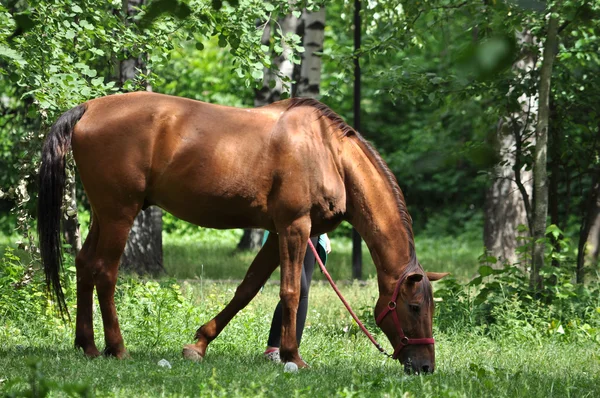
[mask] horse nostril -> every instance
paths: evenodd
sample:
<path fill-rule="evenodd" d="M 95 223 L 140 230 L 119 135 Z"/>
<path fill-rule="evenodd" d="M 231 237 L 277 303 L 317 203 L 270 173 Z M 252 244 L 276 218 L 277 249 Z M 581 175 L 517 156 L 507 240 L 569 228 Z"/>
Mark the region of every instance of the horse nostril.
<path fill-rule="evenodd" d="M 430 370 L 430 366 L 428 365 L 423 365 L 422 368 L 423 373 L 431 373 L 429 372 L 433 373 L 433 369 Z"/>

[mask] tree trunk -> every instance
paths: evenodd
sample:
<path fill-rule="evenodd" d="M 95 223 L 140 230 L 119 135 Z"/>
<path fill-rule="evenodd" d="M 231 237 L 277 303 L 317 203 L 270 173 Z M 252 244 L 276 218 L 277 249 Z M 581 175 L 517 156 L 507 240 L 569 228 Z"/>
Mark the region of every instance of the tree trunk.
<path fill-rule="evenodd" d="M 162 212 L 160 208 L 155 207 L 152 207 L 140 212 L 134 221 L 125 250 L 121 259 L 121 268 L 129 272 L 134 272 L 141 275 L 145 274 L 158 275 L 164 271 L 163 263 L 162 240 Z"/>
<path fill-rule="evenodd" d="M 551 14 L 548 25 L 548 34 L 544 46 L 543 59 L 540 72 L 539 99 L 539 115 L 536 130 L 536 139 L 533 170 L 534 176 L 534 181 L 533 231 L 534 242 L 530 286 L 535 289 L 541 289 L 542 281 L 539 272 L 544 265 L 545 237 L 548 209 L 547 162 L 548 123 L 550 110 L 549 103 L 553 62 L 556 55 L 555 49 L 557 45 L 558 19 Z"/>
<path fill-rule="evenodd" d="M 294 96 L 317 98 L 320 93 L 321 71 L 321 56 L 315 53 L 323 51 L 325 20 L 325 7 L 321 7 L 318 11 L 312 12 L 305 10 L 303 12 L 298 25 L 298 33 L 303 39 L 303 46 L 306 50 L 302 55 L 302 61 L 299 75 L 294 92 Z"/>
<path fill-rule="evenodd" d="M 291 83 L 294 71 L 294 65 L 290 58 L 292 51 L 287 44 L 283 43 L 283 53 L 272 60 L 272 69 L 265 68 L 264 73 L 262 89 L 256 91 L 255 96 L 254 105 L 257 107 L 263 106 L 279 100 L 284 96 L 290 96 L 292 90 Z M 284 36 L 290 32 L 296 33 L 299 21 L 295 16 L 290 15 L 283 18 L 278 22 L 281 28 Z M 268 24 L 264 29 L 261 41 L 267 47 L 270 43 L 272 31 L 272 26 Z"/>
<path fill-rule="evenodd" d="M 74 256 L 81 250 L 81 240 L 79 228 L 79 224 L 77 211 L 76 192 L 76 185 L 75 181 L 71 181 L 69 189 L 68 206 L 62 226 L 64 239 L 71 247 L 70 251 Z"/>
<path fill-rule="evenodd" d="M 531 232 L 530 213 L 530 200 L 532 192 L 532 174 L 523 162 L 523 147 L 531 142 L 534 131 L 538 105 L 536 95 L 521 94 L 518 98 L 520 110 L 500 119 L 494 143 L 500 162 L 493 170 L 492 184 L 486 193 L 484 235 L 484 244 L 489 253 L 499 260 L 496 265 L 500 266 L 505 262 L 511 264 L 520 263 L 520 259 L 516 249 L 524 243 L 518 237 L 528 236 L 527 232 L 518 232 L 519 225 L 526 225 Z M 531 49 L 534 39 L 530 32 L 526 31 L 517 32 L 517 41 L 523 50 L 522 57 L 512 66 L 518 80 L 531 79 L 531 72 L 535 66 L 535 52 Z M 515 87 L 511 87 L 509 92 L 510 96 Z M 526 265 L 521 263 L 522 267 Z"/>
<path fill-rule="evenodd" d="M 597 265 L 600 252 L 600 184 L 597 184 L 595 209 L 588 216 L 588 222 L 590 225 L 590 229 L 587 238 L 586 249 L 586 263 L 592 266 Z"/>
<path fill-rule="evenodd" d="M 244 233 L 237 246 L 237 250 L 258 250 L 262 246 L 262 242 L 264 234 L 264 231 L 260 229 L 251 229 L 247 228 L 249 229 L 244 229 Z"/>
<path fill-rule="evenodd" d="M 598 240 L 600 232 L 600 168 L 596 167 L 593 174 L 592 185 L 586 202 L 587 204 L 582 217 L 578 247 L 578 251 L 576 273 L 576 281 L 581 284 L 584 283 L 585 275 L 584 268 L 587 262 L 591 263 L 597 260 L 598 252 Z"/>
<path fill-rule="evenodd" d="M 515 152 L 515 136 L 506 131 L 515 127 L 511 126 L 506 127 L 506 123 L 511 125 L 513 121 L 505 120 L 498 129 L 498 153 L 504 163 L 496 166 L 493 171 L 494 179 L 486 194 L 484 233 L 484 245 L 488 252 L 498 259 L 498 266 L 505 262 L 512 264 L 519 263 L 520 259 L 516 250 L 522 243 L 518 238 L 529 234 L 517 231 L 520 225 L 528 226 L 527 212 L 524 197 L 516 182 L 515 168 L 519 167 L 523 187 L 529 198 L 531 194 L 531 172 L 526 170 L 523 165 L 517 165 L 517 156 Z"/>
<path fill-rule="evenodd" d="M 134 222 L 123 254 L 121 258 L 121 269 L 142 275 L 143 274 L 157 275 L 164 272 L 163 262 L 162 241 L 162 209 L 152 206 L 144 210 L 140 211 Z M 135 58 L 132 58 L 121 61 L 120 66 L 120 80 L 122 84 L 127 80 L 134 79 L 138 71 L 144 67 L 142 60 Z M 143 4 L 144 0 L 128 0 L 124 5 L 126 14 L 130 16 L 134 15 L 137 11 L 134 7 L 138 7 Z M 151 87 L 147 85 L 146 89 L 151 92 Z"/>

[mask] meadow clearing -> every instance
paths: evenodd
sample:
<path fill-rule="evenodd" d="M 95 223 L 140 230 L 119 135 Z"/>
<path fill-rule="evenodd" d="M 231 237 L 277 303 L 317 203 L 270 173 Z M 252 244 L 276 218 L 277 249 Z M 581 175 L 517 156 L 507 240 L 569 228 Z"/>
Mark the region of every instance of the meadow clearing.
<path fill-rule="evenodd" d="M 471 397 L 475 396 L 548 397 L 595 397 L 600 395 L 599 296 L 591 297 L 583 304 L 589 310 L 557 308 L 558 302 L 547 308 L 530 308 L 518 294 L 510 294 L 508 276 L 499 273 L 506 295 L 490 293 L 488 303 L 477 303 L 477 292 L 493 283 L 491 275 L 482 287 L 468 286 L 467 282 L 478 273 L 478 241 L 471 239 L 430 240 L 416 238 L 422 264 L 435 264 L 433 271 L 454 266 L 458 277 L 436 284 L 436 295 L 439 299 L 434 324 L 437 361 L 435 374 L 425 376 L 405 376 L 400 365 L 380 354 L 362 334 L 318 271 L 311 290 L 307 326 L 300 352 L 311 367 L 294 374 L 284 373 L 283 366 L 266 362 L 262 356 L 273 308 L 279 296 L 276 275 L 211 345 L 203 362 L 194 364 L 181 358 L 181 347 L 192 341 L 196 328 L 215 315 L 233 295 L 236 285 L 232 280 L 240 277 L 251 254 L 233 252 L 235 236 L 222 235 L 192 244 L 185 238 L 165 238 L 165 259 L 169 275 L 156 281 L 122 275 L 117 288 L 117 306 L 124 336 L 131 358 L 121 361 L 110 358 L 87 359 L 73 348 L 74 322 L 63 323 L 48 307 L 39 284 L 33 283 L 7 298 L 5 284 L 0 297 L 3 309 L 0 331 L 0 394 L 8 396 L 308 396 Z M 377 339 L 389 349 L 389 344 L 376 326 L 372 316 L 372 307 L 378 294 L 374 278 L 367 276 L 366 282 L 341 282 L 341 290 Z M 349 256 L 349 240 L 333 239 L 334 254 L 329 258 L 329 268 L 336 279 L 343 279 L 350 267 L 340 259 Z M 18 263 L 18 257 L 4 255 L 2 280 L 10 277 L 10 263 Z M 102 347 L 102 327 L 96 307 L 95 329 L 98 346 Z M 74 295 L 72 282 L 67 290 L 69 308 L 74 316 Z M 196 268 L 181 265 L 185 259 L 194 261 Z M 160 359 L 166 359 L 172 368 L 158 366 Z M 67 279 L 74 280 L 73 268 L 67 267 Z M 578 299 L 569 298 L 571 304 L 587 299 L 581 295 Z"/>

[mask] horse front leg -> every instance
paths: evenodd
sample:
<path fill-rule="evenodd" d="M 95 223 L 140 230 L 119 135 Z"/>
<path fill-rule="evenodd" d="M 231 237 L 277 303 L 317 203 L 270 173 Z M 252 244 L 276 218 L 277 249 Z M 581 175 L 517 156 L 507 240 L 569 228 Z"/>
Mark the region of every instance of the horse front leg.
<path fill-rule="evenodd" d="M 282 329 L 280 349 L 280 356 L 283 363 L 292 362 L 299 367 L 306 367 L 308 366 L 301 358 L 298 351 L 298 345 L 296 335 L 296 320 L 300 296 L 303 261 L 310 232 L 310 220 L 300 219 L 293 223 L 282 232 L 279 233 L 280 237 L 281 278 L 280 295 L 282 307 Z"/>
<path fill-rule="evenodd" d="M 186 345 L 183 350 L 183 354 L 184 358 L 196 361 L 201 360 L 205 355 L 208 344 L 217 337 L 234 316 L 248 304 L 255 296 L 279 264 L 279 258 L 278 237 L 273 233 L 268 236 L 267 240 L 251 264 L 243 280 L 236 290 L 234 297 L 221 312 L 208 322 L 200 327 L 197 331 L 195 337 L 198 341 L 194 344 Z"/>

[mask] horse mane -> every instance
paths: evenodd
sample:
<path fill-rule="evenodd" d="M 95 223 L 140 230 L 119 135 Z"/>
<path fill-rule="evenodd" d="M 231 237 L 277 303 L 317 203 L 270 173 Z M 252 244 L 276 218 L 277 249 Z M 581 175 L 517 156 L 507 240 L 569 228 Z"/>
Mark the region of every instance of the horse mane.
<path fill-rule="evenodd" d="M 331 127 L 341 132 L 341 138 L 354 137 L 363 151 L 371 162 L 385 177 L 396 199 L 397 206 L 404 226 L 407 232 L 409 245 L 409 252 L 410 260 L 403 272 L 403 276 L 418 270 L 423 271 L 422 268 L 417 260 L 412 227 L 412 219 L 408 212 L 405 200 L 396 178 L 378 153 L 368 141 L 359 133 L 353 128 L 345 122 L 343 118 L 326 105 L 315 99 L 294 97 L 288 100 L 286 111 L 295 108 L 303 106 L 312 107 L 320 113 L 320 117 L 324 117 L 331 121 Z"/>

